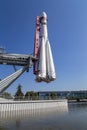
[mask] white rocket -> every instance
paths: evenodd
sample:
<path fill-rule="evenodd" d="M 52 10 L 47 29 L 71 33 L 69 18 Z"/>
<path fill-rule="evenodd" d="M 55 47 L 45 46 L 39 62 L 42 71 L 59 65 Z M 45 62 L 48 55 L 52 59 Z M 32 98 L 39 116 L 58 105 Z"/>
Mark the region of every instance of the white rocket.
<path fill-rule="evenodd" d="M 39 82 L 43 81 L 48 82 L 52 81 L 56 79 L 55 67 L 54 66 L 53 58 L 50 44 L 48 37 L 47 26 L 47 16 L 45 12 L 44 11 L 42 15 L 39 19 L 40 23 L 38 21 L 36 25 L 37 25 L 36 31 L 37 33 L 36 38 L 37 44 L 36 42 L 38 50 L 37 52 L 39 53 L 36 55 L 39 55 L 35 58 L 38 58 L 37 69 L 38 70 L 36 74 L 35 72 L 36 76 L 36 81 Z M 39 36 L 38 34 L 42 35 L 41 36 L 41 37 L 40 41 L 38 37 Z M 38 30 L 39 28 L 40 25 L 40 30 Z M 38 39 L 39 41 L 39 42 L 38 44 Z"/>

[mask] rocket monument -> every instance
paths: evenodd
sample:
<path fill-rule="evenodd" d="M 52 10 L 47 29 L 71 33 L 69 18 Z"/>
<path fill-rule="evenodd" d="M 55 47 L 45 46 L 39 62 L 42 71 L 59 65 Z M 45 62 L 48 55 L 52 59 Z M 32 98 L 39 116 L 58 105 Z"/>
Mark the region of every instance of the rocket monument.
<path fill-rule="evenodd" d="M 36 32 L 35 36 L 34 49 L 34 54 L 35 58 L 39 59 L 34 63 L 34 73 L 36 76 L 36 82 L 40 82 L 43 81 L 48 83 L 55 80 L 56 79 L 56 75 L 55 70 L 53 58 L 50 44 L 48 36 L 47 25 L 47 16 L 45 12 L 44 13 L 43 11 L 42 16 L 37 16 L 36 23 Z"/>

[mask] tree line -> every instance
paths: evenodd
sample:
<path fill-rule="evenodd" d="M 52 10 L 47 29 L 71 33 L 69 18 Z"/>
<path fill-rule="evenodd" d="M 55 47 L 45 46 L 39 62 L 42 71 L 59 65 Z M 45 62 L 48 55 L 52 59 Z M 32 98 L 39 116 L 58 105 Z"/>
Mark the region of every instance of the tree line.
<path fill-rule="evenodd" d="M 80 101 L 82 99 L 87 99 L 87 94 L 85 93 L 75 93 L 67 94 L 63 97 L 64 96 L 57 93 L 53 92 L 48 93 L 50 92 L 47 92 L 43 95 L 39 95 L 39 92 L 29 91 L 28 91 L 24 94 L 22 91 L 22 87 L 20 83 L 17 88 L 17 90 L 14 95 L 13 97 L 10 93 L 6 92 L 5 92 L 1 95 L 0 96 L 0 97 L 8 99 L 21 100 L 36 100 L 41 99 L 45 100 L 43 99 L 50 100 L 48 99 L 52 100 L 51 99 L 53 100 L 61 98 L 59 99 L 64 98 L 65 98 L 69 100 L 73 100 Z"/>
<path fill-rule="evenodd" d="M 38 92 L 28 91 L 24 94 L 22 91 L 21 87 L 22 89 L 22 87 L 23 86 L 19 85 L 15 94 L 15 99 L 25 99 L 32 100 L 36 100 L 40 99 L 39 93 Z M 56 99 L 56 94 L 53 92 L 51 92 L 50 95 L 48 94 L 45 95 L 44 99 Z"/>
<path fill-rule="evenodd" d="M 24 94 L 22 91 L 22 87 L 20 83 L 17 88 L 17 90 L 14 95 L 14 97 L 12 97 L 10 93 L 6 92 L 5 91 L 2 95 L 3 98 L 5 98 L 9 99 L 14 98 L 14 100 L 36 100 L 41 99 L 41 97 L 40 97 L 38 92 L 30 91 L 28 91 Z M 45 97 L 43 97 L 43 99 L 56 99 L 56 94 L 53 92 L 51 92 L 50 95 L 48 94 L 45 95 Z"/>

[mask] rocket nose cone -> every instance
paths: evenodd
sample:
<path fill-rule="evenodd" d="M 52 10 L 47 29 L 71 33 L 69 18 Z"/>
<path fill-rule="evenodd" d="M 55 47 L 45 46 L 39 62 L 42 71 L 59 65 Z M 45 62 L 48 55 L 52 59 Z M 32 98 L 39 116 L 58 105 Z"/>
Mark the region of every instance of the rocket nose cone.
<path fill-rule="evenodd" d="M 47 15 L 44 11 L 42 14 L 43 17 L 47 18 Z"/>

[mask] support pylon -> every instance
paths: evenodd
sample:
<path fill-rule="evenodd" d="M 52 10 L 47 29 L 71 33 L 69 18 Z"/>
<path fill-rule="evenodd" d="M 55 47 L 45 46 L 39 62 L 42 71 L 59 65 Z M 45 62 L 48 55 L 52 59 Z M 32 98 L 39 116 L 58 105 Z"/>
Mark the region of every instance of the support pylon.
<path fill-rule="evenodd" d="M 2 80 L 0 82 L 0 93 L 1 93 L 7 89 L 12 83 L 26 71 L 29 67 L 30 66 L 25 66 L 27 67 L 24 67 L 18 70 L 12 74 L 8 76 Z"/>

